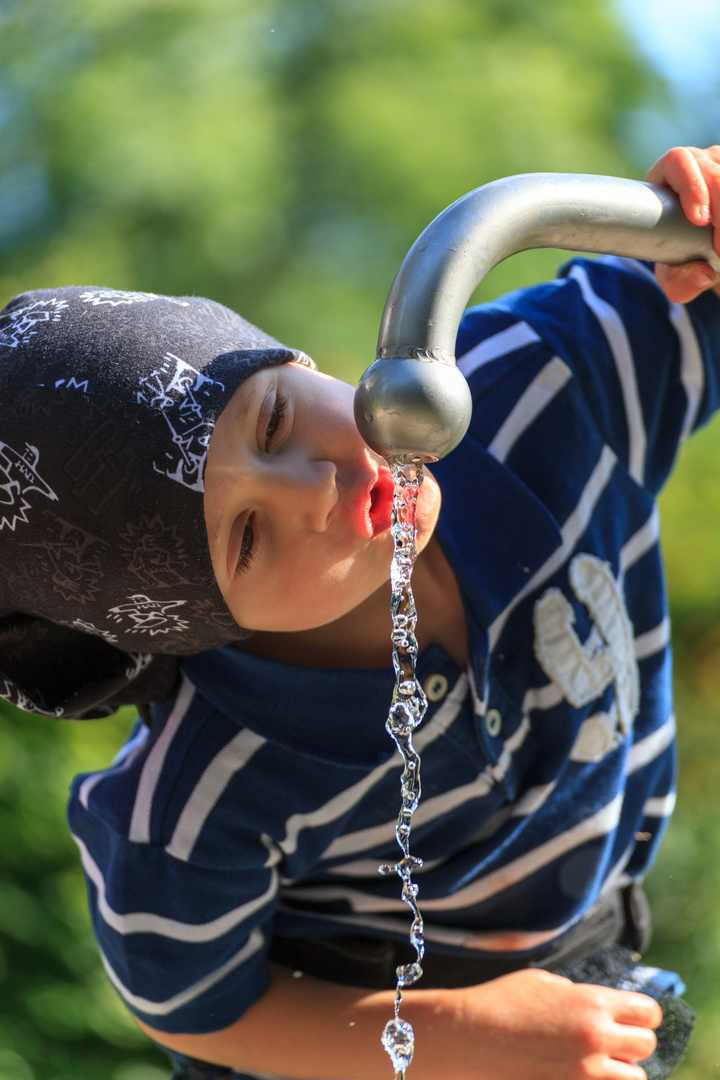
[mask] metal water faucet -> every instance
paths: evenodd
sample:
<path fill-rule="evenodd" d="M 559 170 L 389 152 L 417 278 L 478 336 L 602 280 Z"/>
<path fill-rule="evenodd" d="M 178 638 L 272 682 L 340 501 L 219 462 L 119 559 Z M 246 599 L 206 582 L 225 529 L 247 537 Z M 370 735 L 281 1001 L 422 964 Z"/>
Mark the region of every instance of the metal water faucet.
<path fill-rule="evenodd" d="M 720 259 L 713 249 L 711 226 L 693 226 L 684 216 L 678 199 L 669 189 L 634 180 L 598 175 L 537 173 L 512 176 L 481 186 L 450 205 L 422 233 L 405 258 L 390 291 L 381 322 L 376 361 L 363 373 L 355 393 L 355 418 L 361 434 L 370 447 L 385 457 L 408 456 L 431 462 L 448 454 L 461 440 L 469 425 L 471 410 L 470 390 L 455 362 L 454 350 L 459 321 L 476 286 L 495 265 L 515 253 L 537 247 L 618 255 L 675 264 L 702 258 L 720 273 Z"/>

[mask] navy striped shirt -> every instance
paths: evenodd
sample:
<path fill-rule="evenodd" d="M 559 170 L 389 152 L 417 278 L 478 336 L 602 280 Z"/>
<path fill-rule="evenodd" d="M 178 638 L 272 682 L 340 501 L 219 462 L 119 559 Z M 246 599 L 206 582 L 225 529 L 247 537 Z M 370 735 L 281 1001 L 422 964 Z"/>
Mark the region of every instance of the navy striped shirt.
<path fill-rule="evenodd" d="M 680 442 L 717 407 L 720 360 L 720 301 L 708 294 L 686 307 L 668 303 L 644 264 L 614 258 L 570 263 L 559 280 L 467 312 L 457 346 L 475 400 L 471 429 L 460 447 L 433 468 L 444 495 L 437 535 L 460 584 L 472 657 L 466 672 L 434 644 L 419 657 L 419 675 L 431 702 L 414 742 L 422 757 L 422 799 L 414 820 L 412 849 L 424 862 L 416 875 L 428 949 L 526 957 L 566 933 L 607 890 L 645 875 L 674 802 L 674 740 L 668 622 L 654 498 L 668 474 Z M 273 933 L 302 936 L 372 933 L 407 940 L 410 919 L 395 877 L 380 877 L 377 864 L 395 861 L 401 760 L 384 728 L 393 682 L 391 670 L 326 670 L 279 662 L 226 647 L 183 660 L 183 682 L 175 699 L 156 708 L 150 732 L 140 724 L 113 767 L 74 782 L 69 815 L 87 877 L 92 919 L 108 975 L 131 1010 L 157 1030 L 188 1033 L 218 1030 L 236 1020 L 268 987 L 267 945 Z"/>

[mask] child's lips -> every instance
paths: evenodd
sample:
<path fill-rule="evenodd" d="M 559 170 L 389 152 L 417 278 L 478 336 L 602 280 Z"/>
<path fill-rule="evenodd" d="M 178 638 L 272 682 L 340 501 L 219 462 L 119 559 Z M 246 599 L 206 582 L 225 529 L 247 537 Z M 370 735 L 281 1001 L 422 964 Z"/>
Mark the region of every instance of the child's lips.
<path fill-rule="evenodd" d="M 393 500 L 394 486 L 391 474 L 381 467 L 371 489 L 367 515 L 369 520 L 372 536 L 378 535 L 390 529 Z"/>

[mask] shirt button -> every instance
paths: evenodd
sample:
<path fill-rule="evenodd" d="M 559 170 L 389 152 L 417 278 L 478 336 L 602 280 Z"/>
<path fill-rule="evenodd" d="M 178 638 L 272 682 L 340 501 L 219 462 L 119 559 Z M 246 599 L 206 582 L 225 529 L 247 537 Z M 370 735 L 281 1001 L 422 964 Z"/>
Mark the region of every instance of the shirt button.
<path fill-rule="evenodd" d="M 500 735 L 502 727 L 502 717 L 500 712 L 495 708 L 491 708 L 486 712 L 485 723 L 486 729 L 489 736 L 494 738 Z"/>
<path fill-rule="evenodd" d="M 436 702 L 442 699 L 446 694 L 448 690 L 448 680 L 442 673 L 434 673 L 427 677 L 422 686 L 424 692 L 427 698 L 430 702 Z"/>

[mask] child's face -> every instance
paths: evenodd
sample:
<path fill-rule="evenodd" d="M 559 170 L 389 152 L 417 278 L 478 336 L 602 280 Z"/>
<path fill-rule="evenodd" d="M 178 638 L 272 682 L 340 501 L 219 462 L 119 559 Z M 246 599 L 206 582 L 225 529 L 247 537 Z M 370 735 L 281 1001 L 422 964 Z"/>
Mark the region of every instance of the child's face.
<path fill-rule="evenodd" d="M 212 562 L 218 585 L 237 624 L 250 630 L 297 631 L 322 626 L 346 614 L 380 588 L 389 578 L 393 542 L 389 531 L 393 484 L 385 461 L 366 446 L 354 423 L 352 386 L 295 363 L 263 369 L 241 384 L 219 419 L 211 437 L 205 475 L 205 512 Z M 418 503 L 418 551 L 428 542 L 437 520 L 441 497 L 435 480 L 427 472 Z"/>

